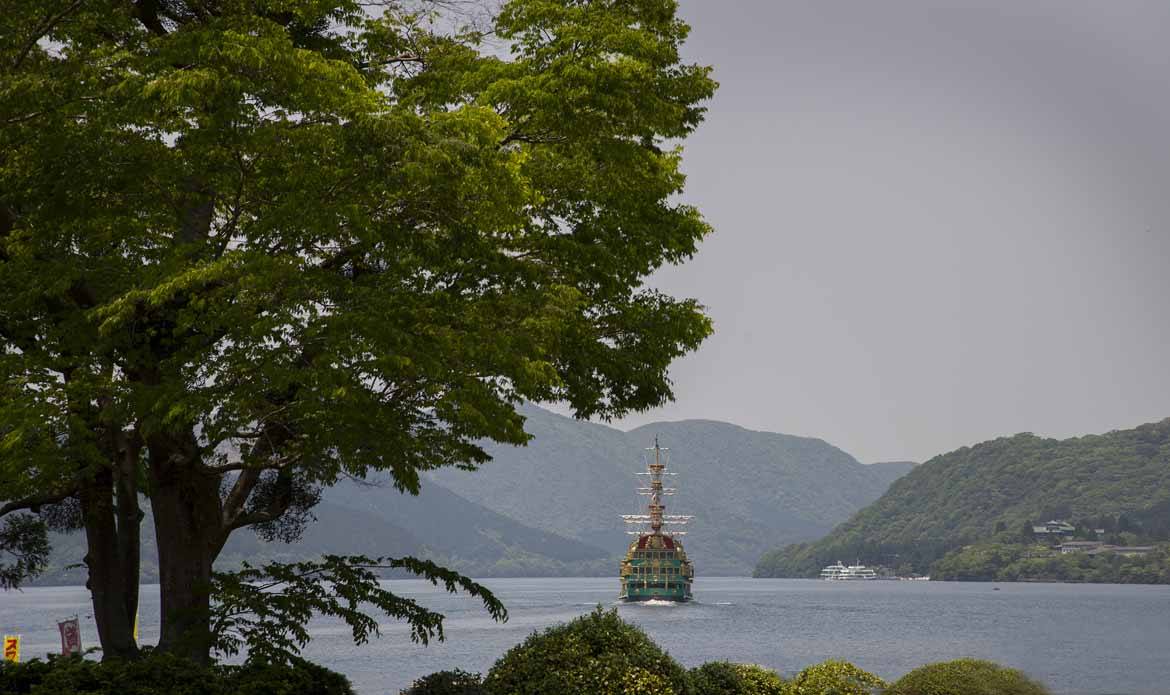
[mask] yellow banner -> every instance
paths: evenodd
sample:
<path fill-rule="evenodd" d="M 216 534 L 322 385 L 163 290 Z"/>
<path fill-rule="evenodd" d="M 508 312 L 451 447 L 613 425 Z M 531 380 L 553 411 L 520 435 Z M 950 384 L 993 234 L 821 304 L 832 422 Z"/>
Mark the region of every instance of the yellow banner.
<path fill-rule="evenodd" d="M 11 662 L 16 663 L 20 662 L 20 635 L 5 635 L 3 645 L 4 659 Z"/>

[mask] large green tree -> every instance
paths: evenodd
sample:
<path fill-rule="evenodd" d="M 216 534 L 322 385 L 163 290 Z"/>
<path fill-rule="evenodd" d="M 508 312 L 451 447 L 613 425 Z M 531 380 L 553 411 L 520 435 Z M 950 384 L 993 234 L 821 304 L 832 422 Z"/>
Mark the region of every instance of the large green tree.
<path fill-rule="evenodd" d="M 106 656 L 134 656 L 140 516 L 154 514 L 161 580 L 161 648 L 204 660 L 209 655 L 212 565 L 231 532 L 250 527 L 266 537 L 296 535 L 320 489 L 343 477 L 388 472 L 399 491 L 417 492 L 420 472 L 442 466 L 475 467 L 488 459 L 477 441 L 525 442 L 520 400 L 565 401 L 578 416 L 613 416 L 658 404 L 672 396 L 666 370 L 672 359 L 696 347 L 711 329 L 698 304 L 644 289 L 648 273 L 691 256 L 708 228 L 696 210 L 677 201 L 683 184 L 677 143 L 698 125 L 714 88 L 708 68 L 682 63 L 678 50 L 687 33 L 672 0 L 514 0 L 490 9 L 469 3 L 321 0 L 11 0 L 0 15 L 0 518 L 0 577 L 9 587 L 44 565 L 44 528 L 83 529 L 95 617 Z"/>

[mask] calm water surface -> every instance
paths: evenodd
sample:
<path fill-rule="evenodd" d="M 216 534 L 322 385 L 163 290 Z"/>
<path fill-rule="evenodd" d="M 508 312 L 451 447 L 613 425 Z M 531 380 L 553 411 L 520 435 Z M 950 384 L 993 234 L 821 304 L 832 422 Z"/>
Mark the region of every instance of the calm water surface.
<path fill-rule="evenodd" d="M 831 583 L 812 580 L 773 580 L 738 578 L 708 578 L 695 580 L 696 603 L 681 605 L 618 605 L 620 615 L 644 628 L 653 639 L 688 667 L 719 658 L 761 664 L 788 674 L 830 657 L 843 658 L 891 680 L 924 663 L 966 656 L 986 658 L 1021 669 L 1048 684 L 1058 695 L 1167 695 L 1170 691 L 1170 586 L 912 582 Z M 587 612 L 596 604 L 615 605 L 616 579 L 606 578 L 486 579 L 511 612 L 506 624 L 494 624 L 475 600 L 445 595 L 421 581 L 388 581 L 393 589 L 447 615 L 447 642 L 424 647 L 410 643 L 406 629 L 396 623 L 384 623 L 382 638 L 354 648 L 346 625 L 329 619 L 315 622 L 307 657 L 348 675 L 362 695 L 394 694 L 420 676 L 444 668 L 486 671 L 498 656 L 532 632 Z M 0 593 L 0 631 L 23 633 L 25 658 L 60 648 L 54 621 L 77 612 L 81 616 L 83 639 L 90 645 L 97 641 L 84 589 L 67 587 Z M 144 587 L 141 625 L 143 643 L 157 638 L 158 610 L 157 587 Z"/>

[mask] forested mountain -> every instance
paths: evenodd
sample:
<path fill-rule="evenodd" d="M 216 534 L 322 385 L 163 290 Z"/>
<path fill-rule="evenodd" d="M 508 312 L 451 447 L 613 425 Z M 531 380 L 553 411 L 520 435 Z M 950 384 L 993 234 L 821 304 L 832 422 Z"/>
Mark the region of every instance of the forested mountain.
<path fill-rule="evenodd" d="M 613 549 L 602 549 L 572 538 L 528 526 L 462 497 L 433 481 L 424 482 L 421 494 L 417 497 L 399 493 L 389 486 L 345 483 L 327 491 L 327 499 L 350 510 L 371 515 L 394 527 L 406 529 L 419 541 L 421 548 L 415 551 L 431 559 L 441 560 L 445 566 L 478 576 L 529 576 L 606 573 L 614 569 L 606 563 L 614 554 Z"/>
<path fill-rule="evenodd" d="M 523 410 L 533 440 L 525 447 L 490 446 L 493 460 L 477 471 L 441 470 L 424 479 L 420 496 L 403 495 L 387 485 L 346 482 L 327 490 L 301 540 L 294 543 L 263 542 L 250 533 L 233 534 L 217 566 L 236 566 L 241 561 L 304 559 L 322 554 L 420 555 L 475 576 L 612 575 L 628 541 L 619 514 L 635 512 L 646 501 L 635 493 L 646 447 L 657 437 L 669 449 L 679 495 L 668 498 L 669 512 L 696 515 L 686 546 L 701 574 L 747 574 L 766 544 L 814 539 L 881 494 L 893 480 L 913 468 L 908 462 L 865 465 L 822 440 L 748 430 L 726 423 L 698 420 L 652 424 L 627 432 L 526 406 Z M 64 569 L 80 561 L 85 549 L 80 535 L 55 539 L 52 569 L 41 583 L 83 583 L 85 568 Z M 143 582 L 157 580 L 154 531 L 147 514 L 143 527 Z"/>
<path fill-rule="evenodd" d="M 533 529 L 469 501 L 434 483 L 425 486 L 425 493 L 417 497 L 402 494 L 386 486 L 344 482 L 328 490 L 313 511 L 316 521 L 307 525 L 300 539 L 291 543 L 262 541 L 254 534 L 234 534 L 216 562 L 219 569 L 236 568 L 244 559 L 254 564 L 270 560 L 291 561 L 313 558 L 323 554 L 362 554 L 373 557 L 413 555 L 440 561 L 446 566 L 478 576 L 530 576 L 602 573 L 609 570 L 610 553 L 576 540 Z M 83 584 L 86 570 L 80 564 L 85 551 L 83 535 L 55 536 L 50 570 L 36 582 L 42 584 Z M 157 552 L 151 515 L 144 517 L 142 529 L 142 582 L 157 582 Z"/>
<path fill-rule="evenodd" d="M 270 560 L 293 561 L 315 557 L 325 553 L 335 553 L 397 556 L 419 552 L 424 546 L 413 533 L 373 514 L 324 501 L 313 509 L 318 522 L 307 525 L 300 540 L 294 543 L 264 542 L 252 533 L 232 535 L 219 558 L 216 567 L 220 569 L 236 568 L 243 559 L 254 564 Z M 54 534 L 49 570 L 32 584 L 85 584 L 86 570 L 81 564 L 86 551 L 84 534 L 74 533 L 68 535 Z M 157 549 L 152 515 L 148 514 L 142 520 L 141 582 L 153 583 L 158 581 Z"/>
<path fill-rule="evenodd" d="M 1046 439 L 1028 433 L 1002 438 L 940 455 L 920 465 L 894 483 L 884 495 L 817 542 L 793 545 L 767 553 L 757 565 L 756 576 L 815 576 L 824 565 L 839 559 L 927 572 L 933 563 L 949 552 L 975 543 L 1021 543 L 1032 523 L 1049 519 L 1067 519 L 1094 526 L 1109 522 L 1119 527 L 1128 524 L 1137 538 L 1143 533 L 1155 538 L 1167 521 L 1161 511 L 1170 508 L 1170 423 L 1169 419 L 1131 429 L 1064 440 Z"/>
<path fill-rule="evenodd" d="M 645 468 L 644 451 L 658 437 L 662 446 L 671 448 L 670 469 L 679 475 L 671 481 L 680 491 L 667 501 L 670 513 L 695 514 L 686 545 L 701 575 L 748 573 L 766 543 L 816 538 L 881 494 L 895 478 L 909 470 L 912 465 L 867 466 L 822 440 L 749 430 L 728 423 L 700 420 L 651 424 L 626 432 L 602 425 L 577 421 L 530 405 L 522 410 L 534 439 L 525 447 L 491 447 L 494 460 L 475 473 L 443 469 L 432 477 L 464 497 L 529 526 L 571 537 L 614 553 L 622 552 L 627 541 L 619 515 L 633 513 L 646 501 L 636 495 L 637 473 Z"/>

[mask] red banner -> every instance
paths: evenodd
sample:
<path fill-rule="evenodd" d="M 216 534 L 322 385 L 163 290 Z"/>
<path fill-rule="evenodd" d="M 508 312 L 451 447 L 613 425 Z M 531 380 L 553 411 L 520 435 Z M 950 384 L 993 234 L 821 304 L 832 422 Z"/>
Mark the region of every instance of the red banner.
<path fill-rule="evenodd" d="M 58 623 L 61 639 L 61 647 L 63 655 L 80 654 L 82 650 L 81 647 L 80 628 L 78 618 L 74 618 Z"/>

